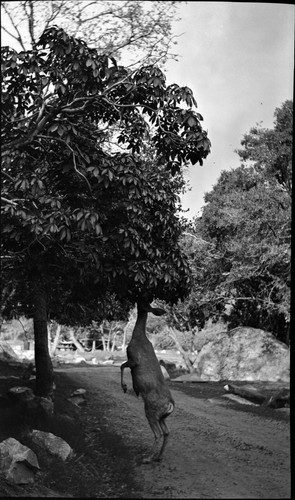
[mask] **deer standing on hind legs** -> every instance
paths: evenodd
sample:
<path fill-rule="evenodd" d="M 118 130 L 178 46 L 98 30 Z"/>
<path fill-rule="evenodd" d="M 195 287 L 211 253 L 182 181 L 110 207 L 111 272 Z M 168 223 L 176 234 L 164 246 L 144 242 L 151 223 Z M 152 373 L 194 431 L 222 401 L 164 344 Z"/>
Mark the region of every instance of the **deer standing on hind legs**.
<path fill-rule="evenodd" d="M 128 361 L 121 365 L 121 385 L 124 392 L 128 391 L 124 379 L 124 369 L 130 367 L 133 384 L 133 388 L 137 396 L 141 395 L 144 401 L 145 414 L 155 437 L 155 441 L 153 446 L 151 455 L 143 460 L 144 463 L 148 463 L 152 460 L 161 461 L 165 449 L 167 444 L 169 433 L 165 420 L 173 412 L 175 404 L 170 391 L 167 386 L 159 363 L 152 344 L 146 336 L 146 325 L 148 313 L 150 312 L 157 316 L 165 314 L 163 309 L 151 307 L 149 300 L 141 298 L 137 302 L 137 318 L 130 343 L 127 348 L 127 353 Z M 163 441 L 159 451 L 157 451 L 158 444 L 162 437 Z"/>

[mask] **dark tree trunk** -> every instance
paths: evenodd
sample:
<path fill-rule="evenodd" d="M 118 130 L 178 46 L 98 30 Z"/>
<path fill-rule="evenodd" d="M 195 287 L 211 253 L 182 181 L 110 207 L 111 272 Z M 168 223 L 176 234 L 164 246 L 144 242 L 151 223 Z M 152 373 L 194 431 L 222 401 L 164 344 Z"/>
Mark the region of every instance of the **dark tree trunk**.
<path fill-rule="evenodd" d="M 35 347 L 36 384 L 36 395 L 48 398 L 53 399 L 53 369 L 48 347 L 47 316 L 46 294 L 43 284 L 36 284 L 34 292 L 34 325 Z"/>

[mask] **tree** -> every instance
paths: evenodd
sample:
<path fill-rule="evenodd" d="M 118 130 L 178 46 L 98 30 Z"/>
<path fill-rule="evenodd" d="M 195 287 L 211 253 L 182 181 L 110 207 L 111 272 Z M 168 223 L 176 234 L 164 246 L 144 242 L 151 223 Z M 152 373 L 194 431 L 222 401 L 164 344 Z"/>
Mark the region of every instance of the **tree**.
<path fill-rule="evenodd" d="M 2 47 L 2 140 L 3 160 L 2 237 L 3 273 L 5 278 L 3 316 L 21 314 L 34 316 L 37 393 L 50 397 L 53 383 L 51 362 L 48 353 L 46 324 L 48 317 L 67 324 L 84 324 L 101 317 L 97 307 L 107 293 L 114 294 L 122 302 L 130 305 L 146 288 L 156 297 L 172 302 L 187 295 L 190 285 L 189 267 L 178 241 L 183 226 L 178 215 L 179 194 L 184 185 L 182 169 L 187 162 L 201 163 L 210 151 L 210 142 L 200 123 L 202 117 L 192 109 L 196 104 L 191 89 L 174 84 L 166 87 L 164 75 L 159 68 L 149 65 L 132 72 L 117 64 L 116 60 L 88 47 L 85 42 L 69 35 L 58 27 L 46 29 L 32 50 L 17 52 L 7 47 Z M 183 101 L 190 109 L 179 106 Z"/>
<path fill-rule="evenodd" d="M 245 134 L 241 143 L 244 149 L 236 150 L 242 161 L 254 162 L 255 170 L 263 176 L 266 182 L 270 182 L 277 188 L 279 187 L 291 196 L 292 194 L 292 162 L 293 140 L 293 101 L 287 99 L 280 108 L 276 108 L 274 115 L 275 121 L 273 129 L 265 129 L 259 126 L 253 127 L 248 134 Z"/>
<path fill-rule="evenodd" d="M 196 219 L 193 233 L 201 244 L 190 245 L 189 254 L 196 278 L 189 300 L 191 304 L 188 312 L 200 328 L 208 318 L 225 318 L 230 327 L 246 325 L 271 331 L 282 342 L 289 343 L 290 316 L 290 272 L 291 204 L 292 118 L 292 103 L 287 101 L 275 112 L 276 122 L 273 130 L 254 128 L 242 140 L 243 149 L 238 151 L 240 158 L 250 162 L 230 171 L 223 171 L 213 189 L 204 196 L 206 204 L 201 218 Z"/>
<path fill-rule="evenodd" d="M 8 22 L 2 25 L 2 30 L 11 37 L 21 50 L 29 49 L 36 43 L 42 32 L 53 25 L 57 25 L 64 29 L 67 33 L 75 37 L 80 37 L 90 45 L 95 47 L 102 53 L 114 57 L 118 60 L 128 60 L 132 63 L 145 59 L 146 64 L 151 64 L 159 60 L 163 64 L 168 57 L 175 57 L 175 54 L 171 53 L 171 46 L 175 41 L 176 37 L 172 35 L 172 22 L 176 16 L 179 2 L 171 1 L 157 1 L 149 2 L 129 0 L 123 1 L 91 1 L 79 0 L 41 1 L 28 0 L 13 2 L 1 2 L 2 15 L 6 17 Z"/>

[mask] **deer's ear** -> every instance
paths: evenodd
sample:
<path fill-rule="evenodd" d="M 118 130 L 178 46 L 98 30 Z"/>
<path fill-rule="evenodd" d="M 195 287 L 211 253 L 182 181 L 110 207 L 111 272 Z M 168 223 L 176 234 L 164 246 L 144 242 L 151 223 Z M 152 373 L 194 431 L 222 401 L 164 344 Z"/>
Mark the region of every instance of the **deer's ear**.
<path fill-rule="evenodd" d="M 166 312 L 165 310 L 161 308 L 151 307 L 150 306 L 149 312 L 153 313 L 156 316 L 160 316 L 165 314 Z"/>

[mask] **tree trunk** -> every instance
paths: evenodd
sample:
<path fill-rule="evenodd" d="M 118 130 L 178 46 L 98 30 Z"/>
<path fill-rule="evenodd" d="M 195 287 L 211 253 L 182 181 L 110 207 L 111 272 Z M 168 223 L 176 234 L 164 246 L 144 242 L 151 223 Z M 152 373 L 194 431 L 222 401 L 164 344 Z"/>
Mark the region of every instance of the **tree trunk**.
<path fill-rule="evenodd" d="M 116 345 L 116 340 L 118 333 L 118 331 L 115 331 L 115 333 L 113 333 L 112 344 L 111 348 L 111 352 L 114 352 Z"/>
<path fill-rule="evenodd" d="M 103 351 L 106 351 L 107 349 L 107 343 L 104 333 L 104 321 L 103 321 L 100 326 L 101 338 L 101 339 L 103 346 Z"/>
<path fill-rule="evenodd" d="M 290 404 L 290 389 L 286 388 L 282 388 L 278 390 L 274 390 L 273 394 L 269 394 L 269 391 L 264 393 L 257 390 L 258 389 L 243 386 L 243 387 L 231 384 L 227 384 L 224 388 L 228 391 L 251 401 L 255 403 L 260 404 L 274 408 L 278 408 L 283 407 Z"/>
<path fill-rule="evenodd" d="M 266 397 L 265 395 L 259 392 L 254 388 L 247 388 L 238 386 L 231 384 L 226 384 L 225 389 L 231 393 L 235 394 L 251 401 L 258 404 L 262 404 L 264 401 Z"/>
<path fill-rule="evenodd" d="M 47 319 L 47 309 L 45 287 L 39 283 L 35 285 L 34 296 L 34 326 L 35 348 L 36 385 L 36 395 L 51 399 L 53 399 L 53 386 L 54 378 L 53 369 L 49 353 L 48 344 Z"/>
<path fill-rule="evenodd" d="M 48 341 L 48 345 L 49 355 L 51 355 L 51 333 L 52 323 L 48 321 L 47 324 L 47 329 Z"/>
<path fill-rule="evenodd" d="M 107 351 L 110 351 L 110 345 L 111 335 L 111 331 L 110 329 L 108 333 L 107 344 Z"/>
<path fill-rule="evenodd" d="M 61 329 L 61 325 L 59 324 L 57 324 L 57 327 L 53 343 L 51 349 L 51 355 L 54 355 L 57 348 L 59 342 Z"/>
<path fill-rule="evenodd" d="M 121 348 L 123 352 L 124 351 L 126 350 L 126 346 L 127 330 L 129 322 L 128 321 L 124 328 L 123 333 L 123 340 Z"/>
<path fill-rule="evenodd" d="M 78 341 L 75 337 L 74 335 L 74 331 L 71 329 L 70 328 L 69 333 L 70 339 L 72 343 L 76 346 L 77 350 L 84 353 L 85 351 L 83 347 Z"/>
<path fill-rule="evenodd" d="M 193 362 L 191 360 L 188 352 L 183 349 L 177 337 L 177 335 L 175 331 L 171 328 L 169 328 L 169 334 L 170 336 L 174 341 L 178 350 L 179 350 L 182 356 L 186 366 L 190 373 L 192 373 L 194 370 Z"/>

